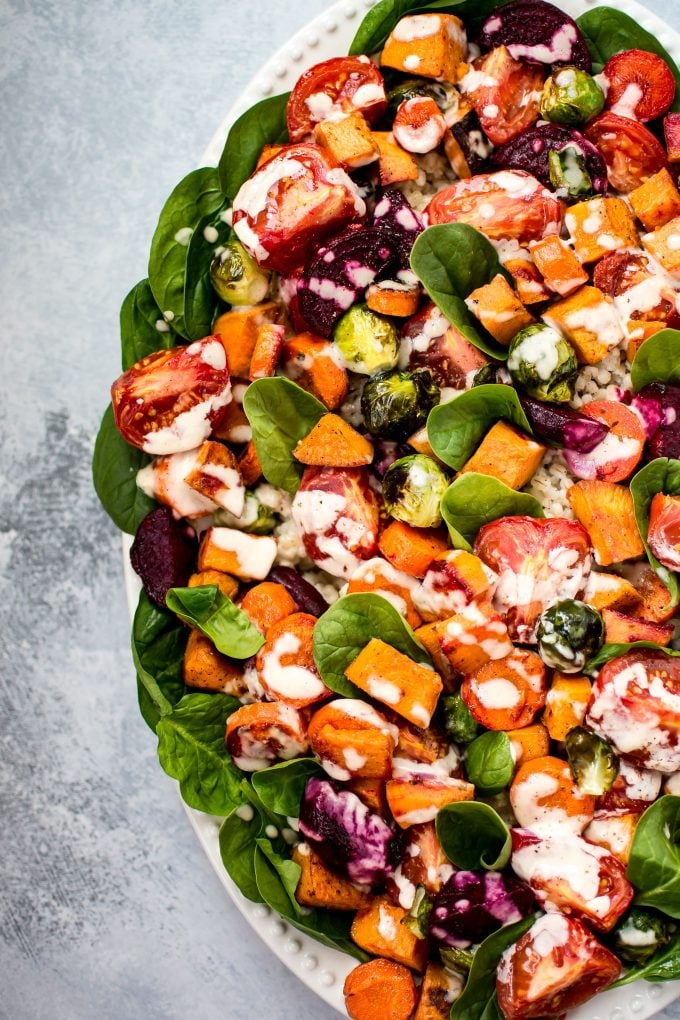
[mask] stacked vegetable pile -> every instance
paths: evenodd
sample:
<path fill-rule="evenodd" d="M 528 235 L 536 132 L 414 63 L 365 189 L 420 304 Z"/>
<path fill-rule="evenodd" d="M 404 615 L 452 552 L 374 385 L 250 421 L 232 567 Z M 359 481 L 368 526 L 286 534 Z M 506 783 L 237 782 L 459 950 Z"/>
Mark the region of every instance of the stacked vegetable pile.
<path fill-rule="evenodd" d="M 674 649 L 680 568 L 680 233 L 678 68 L 656 40 L 619 11 L 596 7 L 576 22 L 543 0 L 380 3 L 364 18 L 350 53 L 306 70 L 290 94 L 265 100 L 234 123 L 218 168 L 198 169 L 178 185 L 163 210 L 152 244 L 148 278 L 132 289 L 121 310 L 123 366 L 97 440 L 93 467 L 97 491 L 115 523 L 135 537 L 130 558 L 143 583 L 132 636 L 141 712 L 158 737 L 160 761 L 192 807 L 223 817 L 219 842 L 225 869 L 247 898 L 268 904 L 301 930 L 359 959 L 344 988 L 353 1020 L 554 1016 L 615 983 L 680 977 L 680 666 Z M 539 475 L 571 479 L 566 502 L 544 506 L 535 494 Z M 586 400 L 582 393 L 613 378 L 617 386 Z"/>

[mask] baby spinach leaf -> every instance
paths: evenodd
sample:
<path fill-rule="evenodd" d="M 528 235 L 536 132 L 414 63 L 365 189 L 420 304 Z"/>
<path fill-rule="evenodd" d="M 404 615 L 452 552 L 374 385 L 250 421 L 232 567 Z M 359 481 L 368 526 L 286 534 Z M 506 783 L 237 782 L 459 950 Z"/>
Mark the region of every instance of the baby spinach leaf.
<path fill-rule="evenodd" d="M 474 954 L 472 965 L 463 992 L 453 1005 L 450 1020 L 491 1020 L 491 1017 L 503 1016 L 495 1003 L 496 989 L 496 971 L 503 952 L 517 941 L 534 923 L 538 915 L 533 915 L 520 921 L 502 928 L 485 939 Z"/>
<path fill-rule="evenodd" d="M 126 370 L 151 353 L 169 348 L 175 345 L 177 337 L 165 322 L 152 294 L 148 278 L 137 283 L 125 298 L 120 311 L 120 324 L 122 367 Z M 165 328 L 159 330 L 156 324 L 160 322 Z"/>
<path fill-rule="evenodd" d="M 631 49 L 641 49 L 657 54 L 669 65 L 678 85 L 678 91 L 671 109 L 680 110 L 680 72 L 674 60 L 656 38 L 631 17 L 623 12 L 612 7 L 596 7 L 586 12 L 575 20 L 584 35 L 593 60 L 593 73 L 599 73 L 607 61 L 616 53 Z"/>
<path fill-rule="evenodd" d="M 677 605 L 680 598 L 680 586 L 677 575 L 663 566 L 653 554 L 647 540 L 652 499 L 659 492 L 671 495 L 680 495 L 680 460 L 665 458 L 656 458 L 635 474 L 630 483 L 630 490 L 633 500 L 636 523 L 646 551 L 649 562 L 669 591 L 670 599 L 669 605 Z"/>
<path fill-rule="evenodd" d="M 639 979 L 655 982 L 680 979 L 680 928 L 674 934 L 668 944 L 657 951 L 646 963 L 635 966 L 628 970 L 624 976 L 612 984 L 609 988 L 617 988 L 628 984 Z"/>
<path fill-rule="evenodd" d="M 446 855 L 461 870 L 501 870 L 508 864 L 511 852 L 511 837 L 507 825 L 491 806 L 477 801 L 466 801 L 446 805 L 439 810 L 436 819 L 437 836 Z"/>
<path fill-rule="evenodd" d="M 492 425 L 502 419 L 531 435 L 531 427 L 513 387 L 501 384 L 486 384 L 473 388 L 450 400 L 433 408 L 428 418 L 427 429 L 429 442 L 437 456 L 449 466 L 459 471 L 477 448 Z"/>
<path fill-rule="evenodd" d="M 338 599 L 319 619 L 314 629 L 313 642 L 313 653 L 316 666 L 323 680 L 331 690 L 346 697 L 364 696 L 344 675 L 345 671 L 372 638 L 378 638 L 417 662 L 430 665 L 431 661 L 426 651 L 395 607 L 383 597 L 372 593 L 354 593 Z"/>
<path fill-rule="evenodd" d="M 228 717 L 242 705 L 237 699 L 221 693 L 192 693 L 184 696 L 171 712 L 162 717 L 157 727 L 159 760 L 166 773 L 179 781 L 182 797 L 189 806 L 213 815 L 226 815 L 245 800 L 241 787 L 242 773 L 232 762 L 225 745 L 225 730 Z"/>
<path fill-rule="evenodd" d="M 642 815 L 635 830 L 627 871 L 627 876 L 635 888 L 637 894 L 634 901 L 636 905 L 653 907 L 673 918 L 680 919 L 680 796 L 663 796 L 649 807 Z"/>
<path fill-rule="evenodd" d="M 468 781 L 474 784 L 479 793 L 490 795 L 498 793 L 505 789 L 511 781 L 515 766 L 510 739 L 504 731 L 489 731 L 479 736 L 468 745 L 465 758 L 465 770 Z"/>
<path fill-rule="evenodd" d="M 232 203 L 241 186 L 248 178 L 254 170 L 264 144 L 285 144 L 288 140 L 286 117 L 286 109 L 290 92 L 264 99 L 242 114 L 231 127 L 218 166 L 219 180 L 223 195 Z"/>
<path fill-rule="evenodd" d="M 495 248 L 478 230 L 464 223 L 447 223 L 429 227 L 417 237 L 411 253 L 411 266 L 431 298 L 449 321 L 475 346 L 496 359 L 507 359 L 508 348 L 500 346 L 472 315 L 463 301 L 475 289 L 488 283 L 499 273 L 504 273 Z"/>
<path fill-rule="evenodd" d="M 327 411 L 323 404 L 296 384 L 283 377 L 258 379 L 248 387 L 244 396 L 243 407 L 252 429 L 253 439 L 264 476 L 268 482 L 293 494 L 297 491 L 304 468 L 293 456 L 292 451 L 300 440 L 306 436 Z"/>
<path fill-rule="evenodd" d="M 169 609 L 190 625 L 197 628 L 213 642 L 218 651 L 225 655 L 240 659 L 245 659 L 256 653 L 264 643 L 264 636 L 252 623 L 248 615 L 222 593 L 216 584 L 192 587 L 170 589 L 166 596 L 166 603 Z"/>
<path fill-rule="evenodd" d="M 164 205 L 152 240 L 148 272 L 150 287 L 157 305 L 163 313 L 172 312 L 172 328 L 182 336 L 190 339 L 185 320 L 185 286 L 187 278 L 187 261 L 193 236 L 199 227 L 205 227 L 205 217 L 215 217 L 224 204 L 224 198 L 220 190 L 217 170 L 213 168 L 201 168 L 190 173 L 177 185 Z"/>
<path fill-rule="evenodd" d="M 220 216 L 210 213 L 200 221 L 190 240 L 186 253 L 183 314 L 184 334 L 189 340 L 198 340 L 210 334 L 213 321 L 220 304 L 218 297 L 210 281 L 210 266 L 216 250 L 227 242 L 231 234 L 231 228 Z"/>
<path fill-rule="evenodd" d="M 636 393 L 649 382 L 660 382 L 680 386 L 680 330 L 668 328 L 661 330 L 645 340 L 636 353 L 631 366 L 631 381 Z"/>
<path fill-rule="evenodd" d="M 545 513 L 538 500 L 529 494 L 513 490 L 494 477 L 473 472 L 460 475 L 447 489 L 440 504 L 440 512 L 447 526 L 452 543 L 455 548 L 471 551 L 475 537 L 482 526 L 505 516 L 520 515 L 543 518 Z"/>
<path fill-rule="evenodd" d="M 104 509 L 119 529 L 128 534 L 134 535 L 141 521 L 157 505 L 136 484 L 136 473 L 150 461 L 150 457 L 142 451 L 130 445 L 124 440 L 116 427 L 112 408 L 110 404 L 104 414 L 95 443 L 92 465 L 93 482 L 96 493 Z"/>
<path fill-rule="evenodd" d="M 612 660 L 637 649 L 650 649 L 672 656 L 680 656 L 680 651 L 649 641 L 642 640 L 628 643 L 616 643 L 604 644 L 593 658 L 589 660 L 584 668 L 584 672 L 591 673 Z"/>
<path fill-rule="evenodd" d="M 253 902 L 260 903 L 263 899 L 257 887 L 254 862 L 257 845 L 256 841 L 263 834 L 264 824 L 261 816 L 250 803 L 246 802 L 232 810 L 221 825 L 219 832 L 220 855 L 226 871 L 245 897 Z"/>
<path fill-rule="evenodd" d="M 261 801 L 270 811 L 285 817 L 297 817 L 307 781 L 313 776 L 325 776 L 324 770 L 313 758 L 301 758 L 280 763 L 252 774 L 252 784 Z"/>
<path fill-rule="evenodd" d="M 131 640 L 133 661 L 137 672 L 138 682 L 147 694 L 142 703 L 146 708 L 145 720 L 150 723 L 153 717 L 150 705 L 154 706 L 160 718 L 169 714 L 185 693 L 182 671 L 184 654 L 189 632 L 173 615 L 156 608 L 142 589 L 133 621 Z"/>
<path fill-rule="evenodd" d="M 454 14 L 460 16 L 471 16 L 466 27 L 475 28 L 486 15 L 510 0 L 428 0 L 382 0 L 371 8 L 362 21 L 350 47 L 349 55 L 371 54 L 377 52 L 384 44 L 388 36 L 401 18 L 409 14 L 424 10 L 429 11 Z"/>

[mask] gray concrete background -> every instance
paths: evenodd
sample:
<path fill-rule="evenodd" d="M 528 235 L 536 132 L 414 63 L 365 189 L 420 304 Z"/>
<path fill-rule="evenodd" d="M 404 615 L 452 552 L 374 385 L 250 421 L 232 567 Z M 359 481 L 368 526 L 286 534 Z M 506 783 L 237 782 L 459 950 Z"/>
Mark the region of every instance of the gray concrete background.
<path fill-rule="evenodd" d="M 0 620 L 0 1016 L 5 1020 L 183 1020 L 187 1015 L 203 1020 L 329 1020 L 336 1015 L 286 971 L 250 931 L 225 894 L 197 844 L 171 782 L 157 765 L 153 738 L 138 714 L 128 643 L 129 626 L 123 590 L 119 537 L 91 491 L 89 460 L 109 384 L 119 371 L 117 316 L 122 297 L 145 274 L 149 242 L 162 202 L 178 180 L 194 166 L 226 110 L 267 55 L 313 15 L 327 7 L 325 0 L 208 3 L 204 0 L 0 0 Z"/>

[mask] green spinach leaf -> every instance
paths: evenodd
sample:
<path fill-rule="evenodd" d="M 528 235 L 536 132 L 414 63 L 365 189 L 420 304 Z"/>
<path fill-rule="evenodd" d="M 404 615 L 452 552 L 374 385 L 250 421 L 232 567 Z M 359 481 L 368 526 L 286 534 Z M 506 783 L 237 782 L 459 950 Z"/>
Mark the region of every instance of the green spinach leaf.
<path fill-rule="evenodd" d="M 472 544 L 480 528 L 486 524 L 506 516 L 521 515 L 543 518 L 545 513 L 538 500 L 529 494 L 513 490 L 494 477 L 473 472 L 461 474 L 446 490 L 440 505 L 440 511 L 448 530 L 454 548 L 472 551 Z"/>
<path fill-rule="evenodd" d="M 493 357 L 502 360 L 507 358 L 508 348 L 500 345 L 485 330 L 469 311 L 464 300 L 474 290 L 488 283 L 499 273 L 504 273 L 495 248 L 478 230 L 464 223 L 448 223 L 429 227 L 417 237 L 411 253 L 411 266 L 431 298 L 445 316 L 472 344 Z"/>
<path fill-rule="evenodd" d="M 139 683 L 147 694 L 144 700 L 146 711 L 145 718 L 150 725 L 153 714 L 150 705 L 154 706 L 159 718 L 168 715 L 185 694 L 182 672 L 184 653 L 188 637 L 188 630 L 171 614 L 156 608 L 142 589 L 140 594 L 132 629 L 132 655 Z"/>
<path fill-rule="evenodd" d="M 253 902 L 260 903 L 264 900 L 258 890 L 255 874 L 255 855 L 257 848 L 257 839 L 263 834 L 264 824 L 262 817 L 251 804 L 246 802 L 232 810 L 221 825 L 219 832 L 219 842 L 221 858 L 226 871 L 244 896 Z"/>
<path fill-rule="evenodd" d="M 120 311 L 120 324 L 122 367 L 126 370 L 151 353 L 169 348 L 175 345 L 177 339 L 170 327 L 164 320 L 151 291 L 148 278 L 137 283 L 125 298 Z M 159 329 L 157 323 L 162 323 L 163 328 Z"/>
<path fill-rule="evenodd" d="M 216 250 L 227 242 L 232 233 L 230 225 L 223 220 L 221 216 L 210 213 L 200 221 L 189 242 L 186 254 L 184 293 L 184 314 L 183 318 L 186 337 L 191 340 L 198 340 L 210 334 L 214 318 L 220 305 L 218 297 L 210 281 L 210 266 Z"/>
<path fill-rule="evenodd" d="M 242 705 L 237 699 L 221 693 L 192 693 L 184 696 L 169 714 L 162 717 L 157 727 L 159 760 L 164 770 L 171 776 L 179 781 L 182 797 L 189 806 L 213 815 L 226 815 L 245 800 L 241 785 L 243 773 L 233 764 L 225 746 L 225 730 L 228 717 Z"/>
<path fill-rule="evenodd" d="M 243 407 L 251 427 L 255 446 L 264 476 L 268 482 L 293 494 L 297 491 L 304 468 L 293 456 L 292 451 L 300 440 L 306 436 L 327 411 L 323 404 L 296 384 L 283 377 L 258 379 L 248 387 L 244 396 Z"/>
<path fill-rule="evenodd" d="M 381 596 L 370 593 L 354 593 L 338 599 L 319 619 L 314 630 L 313 641 L 313 653 L 316 666 L 326 685 L 333 691 L 346 697 L 364 696 L 345 676 L 345 671 L 371 639 L 379 638 L 418 663 L 431 664 L 428 654 L 404 619 L 390 602 Z"/>
<path fill-rule="evenodd" d="M 650 649 L 672 656 L 680 656 L 680 651 L 645 640 L 626 643 L 612 643 L 603 645 L 595 656 L 587 662 L 583 672 L 590 673 L 600 668 L 608 662 L 637 649 Z"/>
<path fill-rule="evenodd" d="M 280 763 L 252 774 L 252 785 L 262 802 L 271 812 L 284 817 L 297 817 L 307 781 L 313 776 L 325 776 L 324 770 L 313 758 L 301 758 Z"/>
<path fill-rule="evenodd" d="M 514 772 L 514 761 L 510 739 L 505 731 L 489 731 L 479 736 L 468 745 L 465 758 L 465 769 L 468 780 L 473 783 L 479 792 L 486 795 L 498 794 L 507 787 L 511 780 Z"/>
<path fill-rule="evenodd" d="M 631 17 L 623 12 L 612 7 L 597 7 L 588 11 L 575 20 L 585 37 L 593 60 L 593 73 L 600 72 L 607 61 L 616 53 L 631 49 L 639 49 L 653 52 L 659 56 L 668 64 L 678 84 L 678 88 L 672 110 L 680 110 L 680 71 L 672 58 L 656 38 Z"/>
<path fill-rule="evenodd" d="M 388 36 L 401 18 L 408 14 L 423 10 L 437 12 L 454 14 L 466 18 L 466 28 L 475 29 L 489 13 L 510 0 L 428 0 L 380 0 L 365 16 L 359 27 L 349 50 L 350 55 L 372 54 L 378 51 L 384 44 Z"/>
<path fill-rule="evenodd" d="M 670 495 L 680 495 L 680 460 L 665 458 L 657 458 L 638 471 L 630 481 L 630 490 L 633 500 L 636 523 L 646 551 L 649 562 L 669 591 L 670 599 L 669 604 L 677 605 L 680 598 L 680 586 L 677 575 L 661 565 L 652 552 L 647 540 L 651 503 L 654 495 L 660 492 Z"/>
<path fill-rule="evenodd" d="M 645 385 L 652 382 L 660 382 L 680 386 L 680 330 L 668 328 L 661 330 L 645 340 L 636 353 L 631 366 L 631 381 L 636 393 Z"/>
<path fill-rule="evenodd" d="M 230 128 L 218 166 L 219 180 L 223 195 L 232 203 L 241 185 L 248 179 L 255 168 L 264 144 L 282 144 L 288 141 L 286 118 L 287 104 L 290 92 L 264 99 L 241 115 Z"/>
<path fill-rule="evenodd" d="M 157 505 L 136 484 L 136 473 L 150 461 L 150 457 L 142 451 L 128 444 L 122 437 L 115 424 L 112 406 L 110 404 L 103 417 L 95 443 L 92 465 L 93 482 L 96 493 L 106 512 L 121 531 L 134 535 L 141 521 Z"/>
<path fill-rule="evenodd" d="M 680 919 L 680 796 L 663 796 L 645 811 L 636 827 L 626 874 L 637 892 L 635 900 L 636 905 L 653 907 L 673 918 Z"/>
<path fill-rule="evenodd" d="M 166 603 L 169 609 L 190 625 L 197 628 L 213 642 L 218 651 L 225 655 L 239 659 L 245 659 L 255 654 L 264 644 L 264 636 L 252 623 L 248 615 L 221 592 L 217 585 L 205 585 L 201 586 L 170 589 L 166 596 Z"/>
<path fill-rule="evenodd" d="M 624 976 L 612 984 L 610 988 L 621 987 L 639 979 L 655 982 L 680 979 L 680 930 L 676 930 L 669 943 L 656 952 L 646 963 L 635 966 L 628 970 Z"/>
<path fill-rule="evenodd" d="M 436 819 L 436 830 L 439 841 L 447 857 L 461 870 L 501 870 L 508 864 L 511 852 L 511 837 L 507 825 L 491 806 L 478 801 L 465 801 L 446 805 L 439 810 Z"/>
<path fill-rule="evenodd" d="M 533 915 L 520 921 L 502 928 L 485 939 L 474 954 L 472 965 L 463 992 L 453 1005 L 450 1020 L 489 1020 L 493 1017 L 501 1015 L 497 1005 L 494 1006 L 496 991 L 496 973 L 499 961 L 504 951 L 518 940 L 535 922 L 537 915 Z"/>
<path fill-rule="evenodd" d="M 500 384 L 486 384 L 474 388 L 434 408 L 430 413 L 427 424 L 428 439 L 436 455 L 450 467 L 460 470 L 477 448 L 492 425 L 502 419 L 531 435 L 531 427 L 513 387 Z"/>

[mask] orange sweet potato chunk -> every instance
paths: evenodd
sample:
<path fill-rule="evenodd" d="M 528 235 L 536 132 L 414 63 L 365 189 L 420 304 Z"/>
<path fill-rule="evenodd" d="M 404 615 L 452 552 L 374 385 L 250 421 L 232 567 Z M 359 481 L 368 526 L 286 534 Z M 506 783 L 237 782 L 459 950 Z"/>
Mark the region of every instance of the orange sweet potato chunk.
<path fill-rule="evenodd" d="M 418 727 L 428 727 L 442 689 L 442 679 L 431 669 L 417 663 L 381 640 L 374 637 L 362 650 L 345 672 L 348 679 L 371 697 L 386 705 Z"/>
<path fill-rule="evenodd" d="M 387 896 L 373 898 L 372 904 L 358 912 L 352 925 L 351 936 L 355 943 L 371 954 L 392 960 L 420 973 L 425 969 L 429 951 L 428 940 L 417 938 L 402 922 L 408 912 L 401 907 L 393 905 Z"/>
<path fill-rule="evenodd" d="M 319 907 L 329 909 L 345 911 L 354 911 L 367 907 L 373 898 L 369 890 L 359 888 L 347 879 L 327 867 L 316 853 L 306 844 L 300 844 L 294 848 L 291 855 L 293 861 L 299 865 L 301 872 L 295 894 L 296 900 L 303 906 L 313 908 Z"/>
<path fill-rule="evenodd" d="M 615 483 L 597 480 L 581 480 L 568 490 L 567 496 L 576 517 L 588 533 L 595 552 L 595 560 L 600 565 L 605 566 L 644 556 L 644 547 L 636 524 L 632 497 L 629 489 Z"/>
<path fill-rule="evenodd" d="M 546 450 L 545 446 L 528 437 L 514 427 L 501 420 L 493 425 L 472 457 L 461 469 L 461 473 L 476 472 L 496 478 L 511 488 L 519 490 L 526 485 L 538 469 Z"/>
<path fill-rule="evenodd" d="M 234 308 L 220 316 L 214 324 L 213 333 L 218 335 L 225 349 L 230 373 L 233 377 L 248 378 L 253 353 L 256 345 L 259 329 L 262 324 L 275 322 L 279 313 L 278 305 L 273 302 L 266 302 L 255 306 L 244 308 Z"/>
<path fill-rule="evenodd" d="M 306 437 L 299 441 L 293 452 L 296 459 L 305 465 L 341 467 L 359 467 L 372 463 L 374 451 L 372 444 L 358 433 L 351 425 L 338 415 L 330 413 L 321 418 Z"/>

